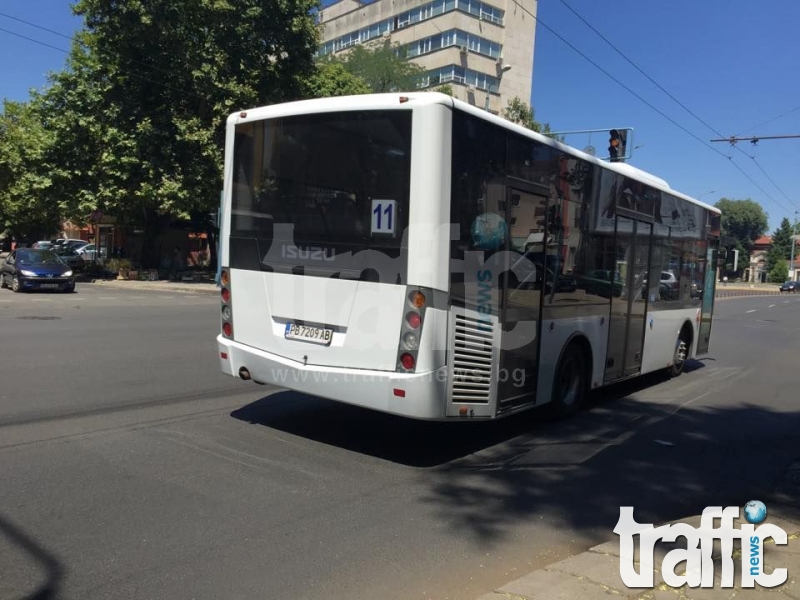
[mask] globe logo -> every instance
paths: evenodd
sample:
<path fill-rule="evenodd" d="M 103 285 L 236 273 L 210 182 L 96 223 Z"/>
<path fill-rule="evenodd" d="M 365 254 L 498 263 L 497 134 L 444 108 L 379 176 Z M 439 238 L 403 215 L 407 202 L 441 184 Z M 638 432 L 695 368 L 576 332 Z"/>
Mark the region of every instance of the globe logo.
<path fill-rule="evenodd" d="M 503 217 L 494 213 L 484 213 L 476 218 L 471 227 L 471 233 L 474 245 L 477 249 L 484 250 L 498 250 L 505 242 L 508 231 L 507 225 Z"/>
<path fill-rule="evenodd" d="M 767 513 L 767 509 L 764 503 L 758 500 L 748 501 L 744 508 L 745 517 L 748 522 L 752 524 L 760 524 L 766 519 Z"/>

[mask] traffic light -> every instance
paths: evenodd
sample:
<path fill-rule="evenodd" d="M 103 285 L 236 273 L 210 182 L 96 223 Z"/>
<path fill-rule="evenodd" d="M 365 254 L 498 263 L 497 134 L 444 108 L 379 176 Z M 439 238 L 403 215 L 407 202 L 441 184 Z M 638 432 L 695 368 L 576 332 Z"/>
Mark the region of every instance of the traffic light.
<path fill-rule="evenodd" d="M 609 142 L 609 156 L 611 162 L 618 162 L 625 158 L 625 144 L 626 132 L 621 132 L 616 129 L 612 129 L 609 133 L 610 137 Z"/>

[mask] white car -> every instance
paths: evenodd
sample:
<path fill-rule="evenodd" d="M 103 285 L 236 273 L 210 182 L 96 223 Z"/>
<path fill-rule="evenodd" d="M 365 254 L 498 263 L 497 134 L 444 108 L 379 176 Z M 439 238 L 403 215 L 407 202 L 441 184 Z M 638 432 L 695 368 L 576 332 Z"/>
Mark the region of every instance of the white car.
<path fill-rule="evenodd" d="M 96 253 L 96 245 L 92 243 L 87 243 L 86 245 L 76 248 L 76 251 L 82 256 L 85 261 L 94 261 Z M 101 248 L 99 254 L 100 258 L 106 258 L 107 254 L 106 248 Z"/>
<path fill-rule="evenodd" d="M 660 277 L 662 292 L 662 296 L 665 296 L 664 290 L 668 289 L 668 298 L 662 298 L 673 300 L 678 298 L 679 294 L 679 282 L 674 273 L 666 271 L 662 271 Z"/>

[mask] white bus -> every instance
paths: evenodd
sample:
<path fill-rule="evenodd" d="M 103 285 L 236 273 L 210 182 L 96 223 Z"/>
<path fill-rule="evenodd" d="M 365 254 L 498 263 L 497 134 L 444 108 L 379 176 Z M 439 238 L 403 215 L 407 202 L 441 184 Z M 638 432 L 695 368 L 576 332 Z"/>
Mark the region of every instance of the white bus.
<path fill-rule="evenodd" d="M 548 403 L 563 416 L 578 411 L 588 390 L 661 369 L 679 375 L 687 359 L 708 352 L 713 311 L 720 211 L 670 189 L 666 182 L 626 164 L 606 162 L 439 93 L 407 93 L 321 99 L 263 107 L 230 115 L 227 124 L 221 242 L 222 330 L 217 339 L 221 370 L 232 376 L 407 417 L 436 420 L 498 417 Z"/>

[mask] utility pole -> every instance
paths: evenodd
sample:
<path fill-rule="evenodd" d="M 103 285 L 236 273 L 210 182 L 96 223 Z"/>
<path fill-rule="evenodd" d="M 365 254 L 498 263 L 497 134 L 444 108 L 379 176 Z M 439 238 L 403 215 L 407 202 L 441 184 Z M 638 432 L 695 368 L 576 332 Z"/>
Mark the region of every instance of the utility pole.
<path fill-rule="evenodd" d="M 757 145 L 760 140 L 769 139 L 783 139 L 800 138 L 800 134 L 793 134 L 789 135 L 763 136 L 742 137 L 732 136 L 728 138 L 711 139 L 710 142 L 729 142 L 732 146 L 741 141 L 750 141 L 753 145 Z M 789 268 L 792 280 L 797 280 L 797 275 L 794 266 L 794 254 L 796 242 L 797 216 L 799 211 L 794 210 L 794 221 L 791 239 L 791 256 Z"/>
<path fill-rule="evenodd" d="M 769 139 L 779 139 L 800 138 L 800 134 L 795 135 L 788 135 L 766 136 L 741 137 L 731 136 L 727 138 L 711 139 L 710 142 L 728 142 L 733 145 L 740 141 L 749 141 L 753 144 L 757 144 L 760 140 Z"/>
<path fill-rule="evenodd" d="M 795 260 L 795 247 L 796 243 L 797 221 L 798 210 L 794 210 L 794 221 L 792 229 L 792 234 L 790 239 L 791 245 L 791 252 L 790 267 L 791 277 L 793 281 L 797 281 L 797 275 L 794 264 Z"/>

